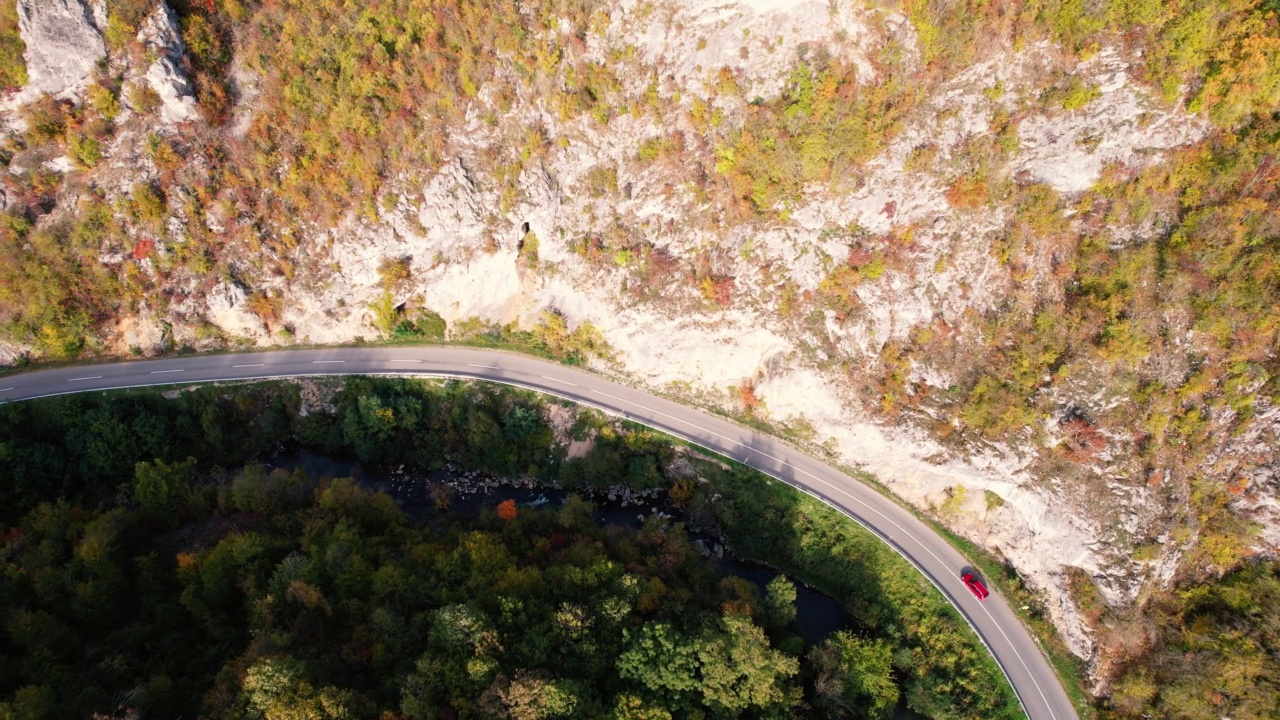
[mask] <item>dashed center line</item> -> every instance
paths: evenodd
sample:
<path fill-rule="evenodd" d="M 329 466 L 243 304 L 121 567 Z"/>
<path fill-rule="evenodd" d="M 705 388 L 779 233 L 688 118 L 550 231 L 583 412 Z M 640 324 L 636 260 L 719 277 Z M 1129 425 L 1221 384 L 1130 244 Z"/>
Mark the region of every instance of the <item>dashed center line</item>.
<path fill-rule="evenodd" d="M 500 368 L 494 366 L 482 365 L 472 364 L 468 363 L 468 366 L 473 367 L 479 368 L 492 369 L 496 370 Z"/>
<path fill-rule="evenodd" d="M 344 360 L 321 360 L 317 361 L 312 361 L 312 364 L 337 364 L 344 363 Z"/>
<path fill-rule="evenodd" d="M 247 364 L 233 365 L 233 368 L 238 368 L 259 367 L 263 367 L 265 364 L 260 363 L 256 364 Z"/>
<path fill-rule="evenodd" d="M 1052 719 L 1056 720 L 1056 713 L 1054 713 L 1052 707 L 1039 684 L 1014 644 L 1005 632 L 1001 624 L 997 622 L 986 605 L 980 604 L 981 608 L 1011 648 L 1034 685 L 1042 700 Z"/>
<path fill-rule="evenodd" d="M 155 374 L 178 373 L 185 371 L 182 369 L 170 369 L 172 370 L 167 370 L 151 371 L 150 375 L 151 374 Z"/>
<path fill-rule="evenodd" d="M 89 376 L 91 377 L 72 378 L 67 380 L 67 382 L 83 381 L 86 380 L 100 379 L 104 376 Z"/>
<path fill-rule="evenodd" d="M 420 364 L 424 361 L 420 360 L 410 359 L 393 359 L 388 360 L 388 362 L 413 363 Z"/>
<path fill-rule="evenodd" d="M 540 376 L 544 379 L 569 385 L 574 387 L 578 387 L 578 385 L 574 383 L 564 380 L 548 376 Z"/>
<path fill-rule="evenodd" d="M 8 387 L 10 388 L 6 388 L 0 389 L 0 392 L 5 392 L 10 391 L 14 389 L 13 387 Z"/>

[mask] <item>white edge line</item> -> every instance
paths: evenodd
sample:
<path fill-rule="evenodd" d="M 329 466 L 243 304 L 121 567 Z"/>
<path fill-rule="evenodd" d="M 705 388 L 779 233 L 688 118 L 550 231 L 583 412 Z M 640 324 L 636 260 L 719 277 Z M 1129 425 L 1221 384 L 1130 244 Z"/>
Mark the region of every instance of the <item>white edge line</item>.
<path fill-rule="evenodd" d="M 575 387 L 578 387 L 578 385 L 574 383 L 564 380 L 548 376 L 543 375 L 542 378 L 548 380 L 561 383 Z"/>
<path fill-rule="evenodd" d="M 479 378 L 484 381 L 528 389 L 555 396 L 574 403 L 589 405 L 609 414 L 616 415 L 674 436 L 733 461 L 746 465 L 756 471 L 773 478 L 817 500 L 843 514 L 865 529 L 881 539 L 884 543 L 909 563 L 939 591 L 957 613 L 970 627 L 983 644 L 987 646 L 989 653 L 1008 682 L 1025 714 L 1030 718 L 1031 714 L 1011 678 L 986 638 L 961 609 L 958 603 L 949 603 L 950 597 L 937 581 L 899 547 L 896 541 L 868 524 L 846 509 L 833 503 L 810 489 L 790 482 L 765 469 L 760 468 L 733 457 L 726 452 L 707 446 L 678 430 L 661 426 L 641 418 L 628 417 L 618 410 L 583 399 L 565 396 L 552 390 L 547 390 L 531 387 L 512 380 Z M 18 401 L 31 400 L 91 392 L 101 392 L 168 385 L 189 384 L 197 384 L 193 381 L 166 381 L 151 383 L 143 383 L 86 390 L 76 390 L 52 393 L 24 398 Z M 467 380 L 476 380 L 472 376 L 440 371 L 435 372 L 429 371 L 420 373 L 404 372 L 373 372 L 353 373 L 353 375 L 370 375 L 412 377 L 449 377 Z M 282 375 L 266 375 L 205 381 L 206 382 L 242 382 L 258 380 L 269 380 L 308 376 L 308 372 Z M 1043 694 L 1038 682 L 1029 671 L 1028 676 L 1041 695 L 1050 714 L 1056 720 L 1056 716 Z M 704 429 L 704 431 L 756 452 L 765 457 L 772 457 L 765 453 L 721 435 Z M 857 501 L 883 517 L 883 514 L 839 488 L 835 488 L 845 496 Z M 632 402 L 593 389 L 592 392 L 640 407 L 645 407 Z M 807 471 L 773 457 L 772 459 L 805 474 L 820 480 Z M 1025 663 L 1016 647 L 1010 641 L 1009 646 L 1026 669 Z M 666 413 L 645 408 L 651 412 L 669 417 Z M 101 375 L 91 378 L 77 378 L 72 380 L 100 379 Z M 484 367 L 497 370 L 493 367 L 467 364 L 472 367 Z M 896 523 L 886 517 L 887 521 L 901 529 Z M 829 487 L 835 487 L 825 481 L 821 481 Z M 931 550 L 922 544 L 925 550 L 933 554 Z M 934 556 L 941 563 L 941 559 Z"/>

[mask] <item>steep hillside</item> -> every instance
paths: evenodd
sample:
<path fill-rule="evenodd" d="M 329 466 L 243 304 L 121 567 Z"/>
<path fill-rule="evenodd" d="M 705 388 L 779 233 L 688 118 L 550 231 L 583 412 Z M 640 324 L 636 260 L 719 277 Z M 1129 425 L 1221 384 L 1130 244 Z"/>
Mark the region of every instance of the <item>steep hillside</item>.
<path fill-rule="evenodd" d="M 6 361 L 433 335 L 444 320 L 449 338 L 534 328 L 545 338 L 604 338 L 600 369 L 762 420 L 873 474 L 894 492 L 1008 562 L 1036 589 L 1073 652 L 1089 660 L 1100 694 L 1159 641 L 1145 608 L 1170 586 L 1213 579 L 1280 545 L 1277 384 L 1277 163 L 1280 44 L 1275 3 L 1268 0 L 855 2 L 553 0 L 515 4 L 446 0 L 331 2 L 19 0 L 0 13 L 0 82 L 8 85 L 4 222 L 0 227 L 0 349 Z"/>

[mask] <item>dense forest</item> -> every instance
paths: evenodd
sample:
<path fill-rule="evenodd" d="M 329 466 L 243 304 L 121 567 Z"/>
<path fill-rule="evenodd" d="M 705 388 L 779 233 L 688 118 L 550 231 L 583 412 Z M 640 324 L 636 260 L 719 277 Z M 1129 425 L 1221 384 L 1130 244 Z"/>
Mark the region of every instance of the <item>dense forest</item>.
<path fill-rule="evenodd" d="M 147 717 L 289 718 L 452 717 L 783 717 L 797 711 L 804 693 L 798 642 L 787 631 L 795 590 L 783 580 L 763 599 L 731 579 L 720 583 L 679 529 L 652 523 L 639 532 L 597 529 L 589 505 L 575 498 L 555 512 L 500 507 L 471 524 L 412 525 L 387 495 L 368 492 L 347 479 L 317 482 L 303 475 L 248 466 L 221 484 L 192 488 L 193 463 L 138 463 L 131 506 L 92 511 L 63 502 L 39 505 L 14 528 L 6 544 L 4 680 L 10 718 L 52 719 L 139 710 Z M 840 690 L 811 698 L 835 708 L 870 708 L 880 718 L 897 702 L 889 644 L 842 633 L 812 651 L 804 672 Z"/>
<path fill-rule="evenodd" d="M 584 413 L 577 432 L 595 431 L 598 442 L 588 457 L 566 461 L 535 395 L 456 383 L 349 379 L 330 408 L 299 415 L 299 389 L 285 384 L 159 394 L 131 393 L 62 398 L 0 407 L 0 466 L 5 477 L 0 612 L 0 718 L 106 717 L 385 718 L 889 717 L 899 702 L 930 718 L 1018 717 L 1017 703 L 985 652 L 946 603 L 895 554 L 839 515 L 742 468 L 701 460 L 696 475 L 664 478 L 684 455 L 650 431 Z M 836 597 L 851 615 L 851 627 L 813 646 L 794 633 L 795 586 L 781 574 L 764 594 L 742 579 L 718 577 L 712 564 L 693 549 L 681 524 L 652 517 L 639 529 L 596 526 L 590 503 L 574 495 L 559 509 L 535 510 L 497 501 L 476 516 L 452 511 L 448 493 L 435 493 L 433 507 L 410 518 L 391 497 L 355 483 L 244 463 L 278 450 L 284 442 L 359 459 L 373 468 L 439 466 L 447 461 L 496 473 L 526 474 L 587 492 L 593 487 L 665 488 L 673 512 L 722 536 L 744 556 L 766 561 Z"/>

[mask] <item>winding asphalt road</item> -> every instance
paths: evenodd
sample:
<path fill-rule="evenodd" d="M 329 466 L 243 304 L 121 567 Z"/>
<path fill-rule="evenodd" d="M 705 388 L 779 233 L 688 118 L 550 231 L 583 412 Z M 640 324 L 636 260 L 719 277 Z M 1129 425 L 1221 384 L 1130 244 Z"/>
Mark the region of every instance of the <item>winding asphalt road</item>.
<path fill-rule="evenodd" d="M 537 390 L 603 409 L 690 441 L 765 472 L 825 501 L 864 525 L 913 563 L 944 595 L 970 623 L 1004 670 L 1031 720 L 1067 720 L 1078 715 L 1034 638 L 995 591 L 983 602 L 973 597 L 958 577 L 967 560 L 933 530 L 881 493 L 784 443 L 716 416 L 581 371 L 529 357 L 486 350 L 442 347 L 372 347 L 244 353 L 60 368 L 0 377 L 0 403 L 73 393 L 183 383 L 326 375 L 383 374 L 446 376 L 494 381 Z"/>

